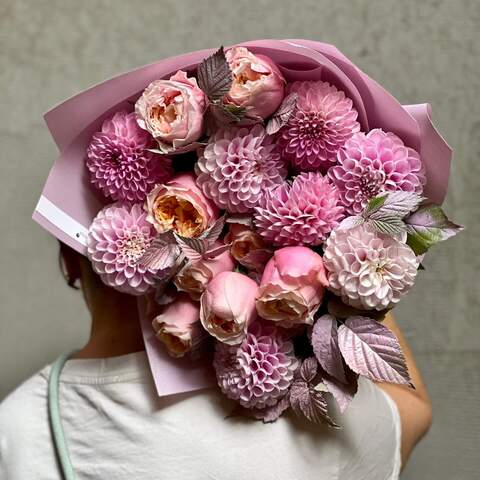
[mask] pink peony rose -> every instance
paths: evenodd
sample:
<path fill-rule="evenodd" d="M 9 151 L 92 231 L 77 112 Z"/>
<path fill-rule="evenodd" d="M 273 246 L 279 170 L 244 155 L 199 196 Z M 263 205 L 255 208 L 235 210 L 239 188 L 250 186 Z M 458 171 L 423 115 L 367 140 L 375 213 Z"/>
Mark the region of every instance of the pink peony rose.
<path fill-rule="evenodd" d="M 205 93 L 199 88 L 195 78 L 188 78 L 184 71 L 180 70 L 168 80 L 156 80 L 149 85 L 135 104 L 135 111 L 137 115 L 137 121 L 140 127 L 148 131 L 157 141 L 162 152 L 167 153 L 190 144 L 200 138 L 203 132 L 204 116 L 207 104 Z"/>
<path fill-rule="evenodd" d="M 230 102 L 238 106 L 245 107 L 247 115 L 254 116 L 258 116 L 264 119 L 268 117 L 275 112 L 280 105 L 284 97 L 284 89 L 285 81 L 279 69 L 271 59 L 263 55 L 255 55 L 244 47 L 234 47 L 226 52 L 226 57 L 233 74 L 233 81 L 230 90 L 225 99 L 226 103 Z"/>
<path fill-rule="evenodd" d="M 201 295 L 205 289 L 207 285 L 218 273 L 226 271 L 232 271 L 234 267 L 234 260 L 228 250 L 210 260 L 202 260 L 192 263 L 187 263 L 174 278 L 174 283 L 178 290 L 188 292 L 193 300 L 199 300 Z M 215 247 L 221 246 L 221 242 L 217 242 Z"/>
<path fill-rule="evenodd" d="M 212 201 L 205 197 L 202 191 L 197 187 L 194 175 L 190 173 L 181 173 L 166 183 L 155 187 L 147 196 L 146 208 L 148 212 L 147 220 L 151 223 L 160 234 L 171 230 L 185 237 L 196 237 L 212 225 L 218 216 L 218 209 Z"/>
<path fill-rule="evenodd" d="M 240 344 L 245 337 L 248 327 L 256 318 L 255 301 L 258 290 L 258 286 L 256 282 L 245 275 L 235 272 L 221 272 L 210 281 L 200 299 L 200 319 L 203 326 L 209 333 L 220 341 L 229 345 Z"/>
<path fill-rule="evenodd" d="M 263 318 L 277 322 L 282 326 L 289 327 L 300 324 L 312 324 L 314 315 L 323 300 L 324 287 L 329 286 L 324 267 L 322 257 L 309 248 L 301 246 L 292 247 L 285 247 L 275 251 L 273 258 L 266 265 L 261 281 L 256 303 L 258 314 Z"/>
<path fill-rule="evenodd" d="M 260 235 L 245 225 L 232 223 L 228 233 L 225 238 L 225 243 L 231 243 L 230 253 L 236 261 L 248 269 L 259 272 L 263 270 L 264 266 L 273 254 L 272 249 L 268 248 Z"/>
<path fill-rule="evenodd" d="M 194 301 L 186 294 L 180 293 L 174 301 L 166 306 L 160 315 L 156 316 L 152 322 L 152 325 L 156 333 L 156 337 L 165 345 L 169 354 L 173 357 L 182 357 L 194 347 L 201 339 L 204 333 L 199 320 L 199 303 Z"/>

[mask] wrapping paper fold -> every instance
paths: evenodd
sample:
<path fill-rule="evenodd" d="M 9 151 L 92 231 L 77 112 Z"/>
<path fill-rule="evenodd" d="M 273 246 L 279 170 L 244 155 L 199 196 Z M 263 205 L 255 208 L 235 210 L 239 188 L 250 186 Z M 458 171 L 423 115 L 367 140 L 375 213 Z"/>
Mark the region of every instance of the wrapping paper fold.
<path fill-rule="evenodd" d="M 53 235 L 82 254 L 86 254 L 86 235 L 90 224 L 105 201 L 91 187 L 85 166 L 85 153 L 92 134 L 99 130 L 104 119 L 121 109 L 131 110 L 133 104 L 147 85 L 153 80 L 171 76 L 179 69 L 191 71 L 207 56 L 213 53 L 212 48 L 165 59 L 109 79 L 78 94 L 46 113 L 45 120 L 60 153 L 49 174 L 32 218 Z M 253 52 L 267 55 L 277 63 L 288 81 L 303 80 L 321 80 L 330 82 L 352 99 L 358 112 L 362 130 L 369 130 L 376 127 L 396 133 L 406 144 L 419 152 L 426 168 L 427 182 L 424 194 L 430 201 L 441 204 L 446 194 L 452 153 L 450 148 L 435 129 L 431 121 L 430 106 L 426 104 L 403 106 L 379 85 L 360 70 L 332 45 L 308 40 L 293 39 L 289 40 L 259 40 L 241 43 Z M 153 331 L 143 315 L 142 322 L 147 352 L 159 395 L 190 391 L 212 385 L 213 379 L 208 366 L 196 366 L 170 359 L 153 337 Z M 138 303 L 142 313 L 142 301 Z"/>

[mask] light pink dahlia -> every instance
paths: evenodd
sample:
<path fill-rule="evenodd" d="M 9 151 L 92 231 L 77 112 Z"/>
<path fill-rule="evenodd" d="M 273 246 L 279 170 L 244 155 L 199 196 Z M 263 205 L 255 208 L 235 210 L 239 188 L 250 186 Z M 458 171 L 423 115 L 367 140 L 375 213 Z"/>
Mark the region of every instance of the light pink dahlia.
<path fill-rule="evenodd" d="M 338 187 L 343 205 L 350 214 L 359 214 L 371 198 L 385 192 L 401 190 L 421 194 L 426 181 L 425 172 L 418 153 L 414 150 L 405 146 L 401 139 L 391 132 L 385 132 L 380 129 L 374 129 L 367 134 L 363 133 L 357 133 L 345 143 L 344 147 L 338 152 L 338 165 L 331 167 L 328 172 L 328 176 Z"/>
<path fill-rule="evenodd" d="M 287 182 L 264 193 L 259 202 L 259 206 L 255 208 L 254 222 L 258 232 L 268 241 L 277 246 L 300 245 L 309 245 L 314 246 L 323 243 L 330 231 L 335 228 L 343 217 L 344 208 L 340 203 L 339 193 L 334 185 L 326 178 L 319 173 L 305 172 L 294 178 L 293 182 Z"/>
<path fill-rule="evenodd" d="M 195 167 L 197 175 L 197 183 L 203 191 L 205 195 L 213 200 L 219 208 L 224 209 L 232 213 L 243 213 L 251 211 L 258 203 L 260 197 L 264 190 L 271 187 L 282 183 L 287 174 L 287 169 L 270 137 L 262 126 L 257 125 L 252 128 L 236 128 L 218 131 L 210 140 Z"/>
<path fill-rule="evenodd" d="M 419 262 L 412 249 L 407 245 L 387 235 L 376 233 L 367 223 L 348 229 L 338 229 L 333 231 L 324 245 L 323 263 L 328 273 L 329 289 L 341 297 L 343 302 L 356 308 L 382 310 L 394 306 L 410 289 L 414 283 Z"/>
<path fill-rule="evenodd" d="M 156 148 L 157 144 L 148 132 L 139 127 L 135 113 L 117 112 L 113 117 L 104 121 L 101 131 L 94 134 L 88 147 L 86 164 L 89 171 L 92 184 L 101 191 L 107 197 L 117 201 L 142 202 L 156 183 L 163 183 L 169 180 L 173 173 L 170 159 L 151 152 L 146 149 Z"/>
<path fill-rule="evenodd" d="M 250 325 L 247 336 L 241 344 L 236 346 L 231 346 L 218 342 L 216 348 L 214 362 L 218 383 L 223 393 L 229 398 L 239 402 L 243 406 L 247 408 L 262 408 L 274 405 L 286 394 L 293 380 L 294 373 L 298 366 L 298 361 L 294 354 L 292 341 L 286 339 L 282 333 L 274 326 L 256 322 Z"/>
<path fill-rule="evenodd" d="M 105 284 L 122 292 L 137 295 L 143 294 L 153 285 L 156 272 L 137 262 L 142 256 L 157 233 L 152 225 L 146 220 L 147 213 L 143 209 L 141 204 L 131 204 L 119 202 L 105 207 L 97 214 L 90 227 L 87 240 L 87 255 L 91 262 L 94 270 L 101 278 Z"/>
<path fill-rule="evenodd" d="M 352 135 L 360 130 L 360 124 L 356 121 L 358 114 L 354 108 L 352 100 L 346 97 L 344 93 L 328 83 L 321 81 L 298 81 L 289 85 L 287 94 L 294 92 L 298 94 L 296 107 L 287 124 L 281 130 L 279 134 L 279 142 L 284 156 L 297 171 L 313 171 L 320 170 L 324 171 L 336 162 L 337 152 Z"/>

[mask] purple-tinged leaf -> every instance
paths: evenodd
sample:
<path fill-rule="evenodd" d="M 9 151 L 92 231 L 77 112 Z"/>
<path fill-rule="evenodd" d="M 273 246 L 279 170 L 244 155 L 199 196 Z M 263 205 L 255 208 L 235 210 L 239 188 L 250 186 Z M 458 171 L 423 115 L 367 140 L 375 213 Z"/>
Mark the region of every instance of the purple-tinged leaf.
<path fill-rule="evenodd" d="M 396 191 L 381 195 L 370 200 L 365 209 L 363 214 L 364 218 L 375 220 L 381 220 L 387 217 L 393 216 L 401 219 L 417 208 L 424 199 L 425 198 L 413 192 L 401 191 Z"/>
<path fill-rule="evenodd" d="M 346 378 L 343 366 L 343 362 L 338 343 L 337 321 L 332 315 L 326 314 L 317 319 L 312 329 L 311 342 L 315 356 L 323 370 L 340 381 L 346 383 Z"/>
<path fill-rule="evenodd" d="M 340 350 L 348 366 L 355 372 L 372 380 L 411 385 L 411 382 L 403 353 L 396 337 L 386 326 L 368 317 L 355 316 L 349 318 L 338 328 L 338 340 Z"/>
<path fill-rule="evenodd" d="M 223 46 L 221 46 L 216 52 L 202 61 L 198 67 L 197 72 L 199 86 L 211 101 L 216 101 L 222 99 L 230 90 L 233 79 L 233 75 L 226 58 Z"/>
<path fill-rule="evenodd" d="M 283 102 L 277 110 L 272 116 L 268 122 L 266 126 L 266 130 L 267 134 L 272 135 L 278 132 L 281 128 L 287 124 L 296 107 L 298 96 L 297 92 L 292 92 L 284 98 Z"/>
<path fill-rule="evenodd" d="M 325 385 L 327 389 L 332 395 L 337 403 L 341 413 L 344 413 L 346 409 L 354 397 L 357 391 L 358 387 L 357 376 L 352 376 L 350 383 L 346 383 L 340 382 L 336 379 L 330 376 L 325 375 L 322 380 Z"/>
<path fill-rule="evenodd" d="M 231 248 L 231 244 L 230 243 L 228 244 L 224 244 L 210 249 L 204 253 L 202 257 L 207 260 L 211 260 L 220 255 Z"/>
<path fill-rule="evenodd" d="M 318 362 L 316 358 L 312 356 L 305 359 L 302 363 L 300 367 L 296 372 L 296 378 L 305 382 L 309 383 L 313 382 L 318 372 Z"/>
<path fill-rule="evenodd" d="M 351 216 L 343 219 L 336 228 L 336 229 L 341 230 L 348 230 L 357 226 L 365 222 L 365 219 L 361 216 Z"/>
<path fill-rule="evenodd" d="M 192 238 L 184 237 L 175 233 L 174 235 L 178 245 L 181 249 L 183 253 L 187 258 L 192 263 L 200 261 L 203 257 L 203 255 L 209 246 L 209 241 L 204 239 L 196 238 Z"/>
<path fill-rule="evenodd" d="M 403 221 L 398 217 L 391 215 L 386 215 L 376 219 L 371 218 L 367 220 L 367 223 L 372 226 L 374 230 L 378 233 L 394 236 L 406 231 L 406 227 Z"/>
<path fill-rule="evenodd" d="M 325 423 L 334 428 L 341 428 L 333 421 L 328 412 L 328 405 L 322 391 L 316 389 L 311 385 L 301 380 L 297 380 L 292 383 L 289 397 L 292 408 L 298 416 L 304 416 L 310 421 L 317 423 Z"/>
<path fill-rule="evenodd" d="M 137 263 L 139 263 L 153 270 L 165 270 L 171 268 L 174 264 L 179 254 L 179 249 L 174 243 L 170 243 L 169 236 L 161 235 L 152 241 L 150 245 L 139 259 Z"/>
<path fill-rule="evenodd" d="M 217 241 L 221 234 L 225 224 L 226 217 L 227 216 L 223 215 L 217 219 L 212 226 L 200 235 L 200 238 L 207 240 L 212 244 Z"/>
<path fill-rule="evenodd" d="M 465 228 L 450 221 L 439 205 L 427 205 L 419 209 L 405 220 L 407 231 L 407 244 L 412 248 L 416 255 L 424 254 L 431 246 L 437 243 L 448 239 L 462 231 Z"/>
<path fill-rule="evenodd" d="M 177 146 L 158 142 L 159 149 L 148 149 L 146 150 L 156 154 L 165 155 L 174 155 L 186 153 L 190 152 L 202 147 L 204 147 L 208 144 L 205 142 L 193 142 L 183 146 Z"/>

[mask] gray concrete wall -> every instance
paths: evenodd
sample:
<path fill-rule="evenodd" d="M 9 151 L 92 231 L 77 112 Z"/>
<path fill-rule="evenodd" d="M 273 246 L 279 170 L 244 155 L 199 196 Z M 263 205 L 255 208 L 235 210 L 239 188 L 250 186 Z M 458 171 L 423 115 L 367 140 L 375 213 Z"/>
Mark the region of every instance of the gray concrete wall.
<path fill-rule="evenodd" d="M 434 408 L 434 425 L 428 437 L 416 451 L 404 474 L 404 479 L 441 480 L 479 478 L 478 443 L 480 432 L 480 346 L 478 260 L 480 152 L 479 56 L 480 2 L 476 0 L 370 1 L 298 0 L 289 3 L 280 0 L 230 1 L 200 0 L 96 1 L 0 0 L 0 229 L 0 397 L 63 351 L 81 345 L 88 335 L 88 319 L 79 294 L 66 289 L 57 269 L 57 243 L 29 219 L 56 151 L 40 116 L 46 109 L 69 96 L 112 75 L 172 54 L 257 38 L 310 38 L 336 44 L 342 51 L 404 103 L 431 102 L 438 127 L 456 151 L 446 209 L 457 221 L 468 225 L 468 230 L 457 238 L 434 249 L 425 261 L 426 271 L 422 272 L 414 292 L 397 310 L 397 316 L 412 345 L 432 393 Z"/>

